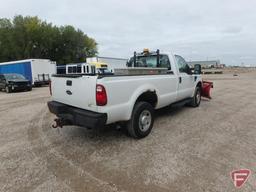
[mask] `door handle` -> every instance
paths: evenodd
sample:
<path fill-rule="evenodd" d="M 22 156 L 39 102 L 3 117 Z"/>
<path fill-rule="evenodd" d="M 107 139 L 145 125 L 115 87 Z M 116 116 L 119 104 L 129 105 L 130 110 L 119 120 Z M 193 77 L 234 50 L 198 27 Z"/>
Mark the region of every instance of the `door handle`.
<path fill-rule="evenodd" d="M 182 78 L 180 76 L 179 78 L 179 83 L 183 82 L 182 81 Z"/>

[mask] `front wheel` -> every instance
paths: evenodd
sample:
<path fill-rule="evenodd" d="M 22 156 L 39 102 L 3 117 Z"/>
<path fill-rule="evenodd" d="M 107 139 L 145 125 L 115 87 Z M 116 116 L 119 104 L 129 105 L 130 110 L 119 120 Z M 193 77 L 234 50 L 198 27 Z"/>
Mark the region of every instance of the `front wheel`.
<path fill-rule="evenodd" d="M 201 101 L 201 91 L 200 87 L 196 87 L 194 95 L 190 103 L 190 106 L 194 107 L 198 107 L 200 105 Z"/>
<path fill-rule="evenodd" d="M 128 133 L 130 136 L 138 139 L 146 137 L 151 132 L 154 122 L 154 108 L 149 103 L 145 102 L 139 102 L 135 104 L 132 114 L 131 118 L 128 122 L 127 125 L 127 129 Z"/>

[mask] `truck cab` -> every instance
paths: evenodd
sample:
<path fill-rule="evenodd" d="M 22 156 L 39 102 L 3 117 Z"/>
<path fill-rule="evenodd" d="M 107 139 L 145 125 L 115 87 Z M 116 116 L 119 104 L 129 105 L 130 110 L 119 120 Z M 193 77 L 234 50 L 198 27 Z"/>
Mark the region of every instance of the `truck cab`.
<path fill-rule="evenodd" d="M 193 75 L 192 70 L 183 57 L 179 55 L 171 55 L 171 57 L 166 54 L 160 54 L 158 49 L 156 52 L 149 52 L 149 50 L 144 48 L 143 52 L 138 54 L 135 52 L 133 57 L 131 57 L 127 63 L 128 68 L 129 67 L 138 68 L 163 68 L 167 70 L 167 72 L 165 73 L 174 74 L 178 77 L 178 92 L 177 96 L 178 100 L 190 97 L 194 90 L 194 87 L 195 79 L 198 78 L 198 74 L 194 74 Z"/>

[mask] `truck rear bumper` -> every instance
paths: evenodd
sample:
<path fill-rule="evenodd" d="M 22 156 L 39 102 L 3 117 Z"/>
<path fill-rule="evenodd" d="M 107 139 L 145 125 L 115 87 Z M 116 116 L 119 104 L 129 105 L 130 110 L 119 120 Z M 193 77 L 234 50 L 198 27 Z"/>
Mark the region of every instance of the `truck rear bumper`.
<path fill-rule="evenodd" d="M 61 119 L 62 123 L 62 125 L 76 125 L 89 128 L 99 128 L 105 125 L 107 120 L 107 114 L 103 113 L 99 113 L 81 109 L 67 105 L 55 101 L 52 101 L 48 102 L 48 107 L 51 113 L 55 114 L 57 117 Z"/>

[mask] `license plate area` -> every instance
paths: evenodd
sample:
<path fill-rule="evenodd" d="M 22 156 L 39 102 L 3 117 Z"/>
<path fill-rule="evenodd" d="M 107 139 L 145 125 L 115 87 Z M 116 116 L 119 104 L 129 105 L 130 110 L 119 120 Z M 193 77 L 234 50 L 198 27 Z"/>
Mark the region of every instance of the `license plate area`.
<path fill-rule="evenodd" d="M 71 80 L 67 80 L 66 83 L 67 86 L 72 86 L 72 81 Z"/>

